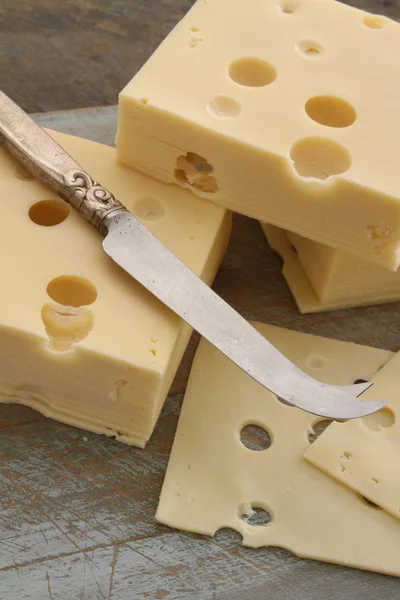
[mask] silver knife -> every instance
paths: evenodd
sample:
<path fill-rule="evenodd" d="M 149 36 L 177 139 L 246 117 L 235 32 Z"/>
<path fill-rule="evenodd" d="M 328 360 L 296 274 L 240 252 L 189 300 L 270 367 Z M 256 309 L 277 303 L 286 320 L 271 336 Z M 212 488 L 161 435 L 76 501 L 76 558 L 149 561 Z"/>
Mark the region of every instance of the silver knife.
<path fill-rule="evenodd" d="M 382 408 L 386 403 L 382 401 L 361 401 L 356 398 L 370 386 L 371 382 L 345 386 L 333 386 L 315 380 L 293 364 L 232 308 L 215 293 L 165 246 L 132 214 L 108 191 L 96 182 L 42 129 L 20 108 L 0 90 L 0 144 L 15 157 L 33 175 L 57 193 L 77 211 L 104 236 L 103 247 L 109 257 L 254 379 L 288 404 L 323 417 L 335 419 L 349 419 L 368 415 Z"/>

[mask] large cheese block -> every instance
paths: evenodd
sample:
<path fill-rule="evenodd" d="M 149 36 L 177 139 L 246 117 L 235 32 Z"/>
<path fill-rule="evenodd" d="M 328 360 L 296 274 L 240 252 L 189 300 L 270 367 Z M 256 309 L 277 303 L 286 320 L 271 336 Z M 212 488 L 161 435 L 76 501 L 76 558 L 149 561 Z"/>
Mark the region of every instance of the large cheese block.
<path fill-rule="evenodd" d="M 282 271 L 301 313 L 324 311 L 352 307 L 387 303 L 400 300 L 400 271 L 393 272 L 359 258 L 268 224 L 261 223 L 263 230 L 271 248 L 277 252 L 283 260 Z"/>
<path fill-rule="evenodd" d="M 222 206 L 272 224 L 395 270 L 400 263 L 400 191 L 398 178 L 400 81 L 400 25 L 388 19 L 377 17 L 331 0 L 199 0 L 122 92 L 120 98 L 117 156 L 119 161 L 165 182 L 178 184 Z"/>
<path fill-rule="evenodd" d="M 109 259 L 102 250 L 102 237 L 78 215 L 44 186 L 28 178 L 6 153 L 0 152 L 0 204 L 3 220 L 0 241 L 0 401 L 26 404 L 53 418 L 85 429 L 115 437 L 122 442 L 143 447 L 151 434 L 191 333 L 191 328 L 170 311 Z M 172 188 L 151 180 L 116 163 L 114 149 L 84 140 L 53 133 L 54 137 L 95 178 L 111 190 L 158 237 L 207 283 L 211 284 L 225 250 L 230 228 L 230 212 L 176 188 Z"/>
<path fill-rule="evenodd" d="M 400 576 L 400 522 L 383 511 L 376 511 L 356 493 L 306 462 L 302 455 L 315 438 L 316 425 L 321 419 L 279 402 L 273 394 L 256 383 L 206 341 L 202 339 L 194 361 L 162 490 L 156 518 L 168 526 L 212 536 L 221 528 L 232 528 L 242 535 L 244 545 L 253 547 L 278 546 L 301 556 Z M 323 381 L 338 385 L 349 384 L 359 378 L 368 379 L 391 358 L 392 354 L 379 349 L 326 339 L 260 324 L 258 330 L 302 369 Z"/>

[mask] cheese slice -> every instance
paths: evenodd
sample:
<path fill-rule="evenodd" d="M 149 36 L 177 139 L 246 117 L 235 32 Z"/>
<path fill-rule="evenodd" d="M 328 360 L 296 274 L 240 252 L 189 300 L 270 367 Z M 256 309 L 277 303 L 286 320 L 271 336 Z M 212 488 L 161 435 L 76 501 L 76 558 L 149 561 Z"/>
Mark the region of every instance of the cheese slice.
<path fill-rule="evenodd" d="M 117 142 L 118 161 L 165 182 L 178 184 L 215 203 L 395 270 L 400 265 L 400 195 L 398 181 L 400 78 L 400 25 L 388 19 L 374 16 L 332 0 L 250 0 L 243 2 L 228 0 L 199 0 L 121 93 Z"/>
<path fill-rule="evenodd" d="M 394 273 L 379 266 L 327 246 L 265 223 L 261 223 L 264 232 L 269 244 L 283 259 L 282 271 L 301 313 L 317 312 L 352 307 L 387 303 L 400 300 L 400 270 Z"/>
<path fill-rule="evenodd" d="M 28 178 L 6 153 L 0 152 L 0 203 L 2 207 L 3 225 L 0 240 L 0 278 L 2 282 L 0 297 L 0 401 L 27 404 L 45 415 L 81 428 L 115 437 L 123 442 L 143 447 L 151 434 L 191 333 L 190 328 L 110 260 L 103 252 L 100 235 L 78 215 L 44 186 Z M 54 137 L 91 174 L 107 187 L 189 266 L 208 283 L 212 282 L 226 248 L 230 227 L 230 214 L 225 210 L 196 198 L 188 192 L 153 181 L 116 163 L 114 149 L 84 140 L 54 133 Z"/>
<path fill-rule="evenodd" d="M 363 497 L 389 512 L 397 519 L 400 518 L 400 354 L 399 353 L 373 377 L 375 384 L 363 397 L 380 397 L 388 400 L 388 407 L 368 417 L 355 421 L 349 421 L 345 423 L 332 423 L 320 436 L 313 445 L 306 450 L 305 455 L 306 460 L 346 486 L 356 491 Z"/>
<path fill-rule="evenodd" d="M 203 339 L 194 361 L 156 515 L 157 520 L 172 527 L 212 536 L 221 528 L 233 528 L 243 536 L 243 544 L 254 547 L 279 546 L 292 551 L 297 555 L 400 576 L 400 523 L 383 511 L 377 511 L 360 499 L 358 495 L 307 463 L 303 458 L 313 427 L 320 419 L 297 409 L 280 403 L 275 396 L 253 381 Z M 258 330 L 301 368 L 321 380 L 335 384 L 349 384 L 359 378 L 368 379 L 394 355 L 386 351 L 317 337 L 260 324 Z M 268 449 L 256 451 L 259 446 L 246 447 L 241 443 L 242 427 L 255 424 L 268 432 L 271 443 Z M 268 518 L 269 512 L 271 522 L 256 526 L 257 519 L 267 522 Z"/>

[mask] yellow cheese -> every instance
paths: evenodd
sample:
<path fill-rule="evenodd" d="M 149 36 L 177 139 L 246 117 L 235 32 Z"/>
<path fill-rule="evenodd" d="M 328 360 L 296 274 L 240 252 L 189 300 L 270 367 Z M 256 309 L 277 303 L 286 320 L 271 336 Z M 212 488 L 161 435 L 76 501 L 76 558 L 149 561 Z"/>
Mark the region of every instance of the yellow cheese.
<path fill-rule="evenodd" d="M 159 521 L 173 527 L 213 536 L 220 528 L 233 528 L 241 534 L 245 545 L 254 547 L 277 546 L 290 550 L 297 555 L 400 576 L 400 522 L 384 512 L 374 510 L 355 493 L 307 463 L 302 456 L 310 443 L 312 428 L 320 419 L 292 407 L 285 406 L 202 339 L 195 358 L 187 389 L 156 516 Z M 266 337 L 300 367 L 312 375 L 332 384 L 349 384 L 358 378 L 369 379 L 393 354 L 372 348 L 312 336 L 259 324 L 258 328 Z M 263 429 L 264 437 L 259 432 L 254 426 Z M 257 524 L 257 518 L 266 524 Z"/>
<path fill-rule="evenodd" d="M 371 502 L 386 510 L 397 519 L 400 519 L 400 352 L 372 378 L 374 380 L 373 397 L 378 396 L 388 400 L 388 407 L 366 418 L 344 423 L 332 423 L 305 453 L 306 460 L 344 485 L 352 489 Z M 363 398 L 371 397 L 371 392 L 366 392 Z"/>
<path fill-rule="evenodd" d="M 283 259 L 282 272 L 302 313 L 313 312 L 367 305 L 381 304 L 400 300 L 400 271 L 392 272 L 379 266 L 368 262 L 351 255 L 278 228 L 268 224 L 262 223 L 262 227 L 270 245 Z"/>
<path fill-rule="evenodd" d="M 399 115 L 400 95 L 400 25 L 388 19 L 377 17 L 331 0 L 199 0 L 121 93 L 117 142 L 117 155 L 120 162 L 168 183 L 176 183 L 221 205 L 395 270 L 400 262 L 400 199 L 398 169 L 400 123 Z"/>
<path fill-rule="evenodd" d="M 57 420 L 96 432 L 114 436 L 124 443 L 144 446 L 151 434 L 192 330 L 111 261 L 103 252 L 100 235 L 78 215 L 44 186 L 27 178 L 6 153 L 0 152 L 0 205 L 3 218 L 0 240 L 0 278 L 2 282 L 0 297 L 0 401 L 26 404 Z M 54 137 L 91 174 L 107 187 L 192 269 L 210 284 L 213 280 L 226 246 L 230 228 L 230 214 L 221 208 L 197 199 L 187 191 L 172 188 L 151 180 L 116 163 L 114 149 L 84 140 L 54 133 Z"/>

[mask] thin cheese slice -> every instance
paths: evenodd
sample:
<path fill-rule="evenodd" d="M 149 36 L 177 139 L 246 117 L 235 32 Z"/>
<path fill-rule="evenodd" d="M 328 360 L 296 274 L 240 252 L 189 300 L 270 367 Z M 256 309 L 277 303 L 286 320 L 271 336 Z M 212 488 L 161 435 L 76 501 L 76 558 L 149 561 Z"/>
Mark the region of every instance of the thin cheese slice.
<path fill-rule="evenodd" d="M 400 88 L 400 24 L 385 18 L 375 16 L 332 0 L 199 0 L 121 93 L 117 142 L 118 159 L 125 164 L 163 181 L 180 185 L 221 205 L 395 270 L 400 265 L 400 196 L 398 180 L 398 156 Z"/>
<path fill-rule="evenodd" d="M 112 436 L 128 444 L 144 446 L 151 434 L 191 333 L 191 328 L 173 314 L 110 260 L 103 252 L 101 236 L 67 205 L 45 187 L 27 177 L 5 153 L 0 152 L 0 204 L 3 220 L 0 242 L 0 401 L 26 404 L 53 418 L 82 428 Z M 187 191 L 172 188 L 151 180 L 116 163 L 115 150 L 95 143 L 54 133 L 54 137 L 91 174 L 107 187 L 189 266 L 207 282 L 211 283 L 226 248 L 230 227 L 230 214 L 221 208 L 197 199 Z"/>
<path fill-rule="evenodd" d="M 243 535 L 243 544 L 254 547 L 279 546 L 292 551 L 297 555 L 400 576 L 400 523 L 383 511 L 377 511 L 361 500 L 359 496 L 308 464 L 303 458 L 316 417 L 281 403 L 206 342 L 202 339 L 193 365 L 156 516 L 159 521 L 173 527 L 212 536 L 219 528 L 231 527 Z M 359 378 L 367 379 L 392 357 L 391 353 L 380 350 L 308 335 L 259 324 L 258 328 L 268 339 L 304 370 L 324 381 L 336 384 L 348 384 Z M 241 429 L 250 424 L 258 425 L 270 433 L 271 446 L 258 452 L 241 444 Z M 253 518 L 260 518 L 259 508 L 270 513 L 271 521 L 264 525 L 251 525 Z"/>
<path fill-rule="evenodd" d="M 301 313 L 316 312 L 352 307 L 387 303 L 400 300 L 400 270 L 394 273 L 379 266 L 319 243 L 262 222 L 262 227 L 269 244 L 283 259 L 282 271 Z"/>
<path fill-rule="evenodd" d="M 375 385 L 362 396 L 388 399 L 388 407 L 375 414 L 360 420 L 343 423 L 332 423 L 326 430 L 305 453 L 306 460 L 346 486 L 356 491 L 363 497 L 389 512 L 398 519 L 400 518 L 400 352 L 373 378 Z"/>

